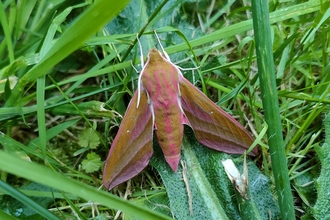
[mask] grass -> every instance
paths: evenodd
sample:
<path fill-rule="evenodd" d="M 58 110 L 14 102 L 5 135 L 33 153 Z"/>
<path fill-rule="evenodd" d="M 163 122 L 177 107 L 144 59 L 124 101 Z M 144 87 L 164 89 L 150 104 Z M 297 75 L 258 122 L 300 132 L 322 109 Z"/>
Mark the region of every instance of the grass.
<path fill-rule="evenodd" d="M 263 37 L 253 25 L 250 3 L 231 1 L 224 3 L 220 1 L 189 2 L 171 1 L 131 1 L 127 6 L 125 1 L 24 1 L 7 0 L 0 3 L 0 20 L 2 28 L 0 34 L 0 180 L 0 216 L 21 218 L 48 219 L 106 219 L 136 215 L 142 218 L 201 218 L 198 213 L 215 218 L 231 219 L 245 217 L 237 208 L 235 193 L 223 170 L 221 160 L 231 158 L 241 168 L 242 158 L 211 151 L 198 145 L 189 130 L 183 142 L 182 157 L 188 169 L 174 173 L 168 169 L 161 154 L 156 151 L 150 165 L 138 176 L 108 192 L 101 187 L 103 163 L 120 124 L 128 103 L 136 87 L 137 74 L 130 64 L 141 70 L 138 48 L 136 44 L 136 33 L 139 33 L 145 56 L 149 49 L 157 45 L 152 30 L 157 30 L 163 45 L 173 61 L 183 67 L 201 66 L 197 71 L 185 71 L 184 76 L 244 125 L 257 140 L 260 155 L 248 162 L 251 200 L 262 218 L 279 218 L 283 212 L 281 194 L 275 194 L 281 185 L 293 193 L 293 207 L 289 205 L 290 219 L 299 218 L 307 219 L 313 216 L 322 216 L 319 208 L 314 209 L 321 187 L 315 183 L 321 169 L 328 169 L 319 160 L 319 150 L 325 140 L 323 122 L 329 101 L 328 46 L 329 39 L 328 20 L 330 13 L 327 2 L 314 1 L 304 2 L 270 1 L 269 6 L 269 26 L 265 19 L 258 20 L 259 28 L 263 25 L 270 27 L 269 38 Z M 272 128 L 279 126 L 276 132 L 283 141 L 279 141 L 277 147 L 284 150 L 281 159 L 273 155 L 277 152 L 271 142 Z M 273 61 L 274 65 L 259 63 L 260 39 L 266 45 L 270 45 L 269 52 L 263 58 Z M 270 79 L 275 79 L 277 98 L 264 93 Z M 288 171 L 277 176 L 276 168 L 281 160 L 286 160 Z M 267 106 L 265 100 L 278 106 L 278 113 Z M 277 182 L 282 175 L 287 175 L 290 182 Z M 26 206 L 19 215 L 17 211 L 21 205 L 17 201 L 23 202 Z M 190 192 L 182 179 L 183 175 L 187 176 Z M 273 112 L 274 116 L 268 117 L 266 112 Z M 291 200 L 287 194 L 283 194 L 284 199 Z M 266 204 L 272 204 L 270 209 L 266 209 Z M 193 211 L 193 216 L 189 212 L 189 206 Z"/>

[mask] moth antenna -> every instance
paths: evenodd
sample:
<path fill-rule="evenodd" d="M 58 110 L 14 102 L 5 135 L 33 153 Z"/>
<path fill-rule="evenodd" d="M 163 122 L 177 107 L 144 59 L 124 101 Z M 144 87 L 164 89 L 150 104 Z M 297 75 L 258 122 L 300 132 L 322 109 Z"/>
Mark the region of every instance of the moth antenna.
<path fill-rule="evenodd" d="M 161 43 L 157 33 L 155 29 L 154 31 L 155 35 L 160 46 L 162 51 L 166 58 L 166 59 L 170 61 L 169 55 L 166 53 Z M 179 69 L 183 70 L 181 71 L 195 70 L 200 68 L 200 66 L 192 68 L 181 68 L 181 67 L 176 65 L 172 63 L 174 65 Z"/>
<path fill-rule="evenodd" d="M 142 70 L 139 76 L 138 81 L 138 95 L 137 104 L 136 108 L 138 108 L 140 100 L 141 92 L 141 81 L 143 70 L 144 65 L 143 54 L 142 45 L 139 39 L 138 32 L 137 34 L 137 40 L 139 45 L 140 51 L 140 61 L 141 59 Z"/>
<path fill-rule="evenodd" d="M 166 53 L 161 43 L 157 33 L 155 29 L 154 31 L 155 35 L 160 46 L 163 53 L 166 58 L 166 59 L 170 61 L 169 55 Z"/>

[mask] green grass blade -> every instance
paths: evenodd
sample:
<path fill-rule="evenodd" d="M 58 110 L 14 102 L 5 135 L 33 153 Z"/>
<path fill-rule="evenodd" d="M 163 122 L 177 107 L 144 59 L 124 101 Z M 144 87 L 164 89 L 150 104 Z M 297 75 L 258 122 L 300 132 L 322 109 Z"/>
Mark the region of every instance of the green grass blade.
<path fill-rule="evenodd" d="M 52 220 L 58 220 L 59 218 L 37 203 L 30 198 L 19 191 L 15 189 L 9 185 L 4 182 L 0 180 L 0 189 L 1 189 L 14 198 L 34 210 L 42 216 L 47 219 Z"/>
<path fill-rule="evenodd" d="M 190 41 L 190 44 L 193 48 L 196 47 L 230 37 L 230 36 L 234 36 L 237 34 L 245 32 L 252 29 L 252 20 L 246 20 L 220 29 L 211 33 Z M 269 14 L 270 20 L 271 25 L 276 22 L 284 21 L 295 17 L 314 12 L 320 10 L 320 2 L 316 0 L 315 0 L 295 5 L 273 12 Z M 183 43 L 165 48 L 166 52 L 169 54 L 187 49 L 189 49 L 187 44 Z"/>
<path fill-rule="evenodd" d="M 42 166 L 29 162 L 22 160 L 3 151 L 0 151 L 0 166 L 2 170 L 13 174 L 48 186 L 54 188 L 76 195 L 88 201 L 91 200 L 105 206 L 123 211 L 135 216 L 139 217 L 143 219 L 170 219 L 169 217 L 165 216 L 146 208 L 138 206 L 134 204 L 119 198 L 107 192 L 98 190 L 95 188 L 55 172 Z M 15 163 L 15 166 L 11 165 Z"/>
<path fill-rule="evenodd" d="M 3 31 L 4 31 L 5 39 L 1 44 L 7 44 L 8 49 L 8 53 L 9 57 L 11 63 L 14 62 L 14 58 L 13 43 L 12 41 L 10 28 L 8 22 L 5 11 L 5 9 L 2 2 L 0 2 L 0 21 Z M 0 55 L 1 57 L 1 53 Z"/>
<path fill-rule="evenodd" d="M 8 214 L 2 210 L 0 210 L 0 219 L 12 220 L 16 220 L 18 219 Z"/>
<path fill-rule="evenodd" d="M 260 83 L 262 100 L 264 109 L 265 120 L 269 127 L 267 132 L 269 148 L 277 193 L 282 219 L 295 219 L 295 216 L 288 172 L 284 143 L 282 135 L 282 129 L 278 101 L 278 96 L 276 86 L 274 67 L 269 18 L 268 3 L 267 1 L 253 0 L 252 5 L 253 23 L 255 35 L 256 45 L 257 60 Z"/>
<path fill-rule="evenodd" d="M 20 98 L 21 94 L 27 83 L 35 81 L 38 77 L 45 75 L 47 71 L 75 50 L 80 46 L 93 34 L 102 28 L 103 25 L 118 14 L 124 7 L 128 2 L 128 0 L 120 1 L 98 0 L 78 18 L 66 32 L 58 39 L 56 41 L 52 47 L 44 57 L 40 60 L 38 64 L 22 77 L 12 92 L 12 95 L 7 102 L 5 106 L 14 106 Z M 110 11 L 109 6 L 111 9 Z"/>
<path fill-rule="evenodd" d="M 46 130 L 45 103 L 45 76 L 43 76 L 37 79 L 37 98 L 36 96 L 37 104 L 37 116 L 38 130 L 40 142 L 40 146 L 44 159 L 46 159 Z"/>

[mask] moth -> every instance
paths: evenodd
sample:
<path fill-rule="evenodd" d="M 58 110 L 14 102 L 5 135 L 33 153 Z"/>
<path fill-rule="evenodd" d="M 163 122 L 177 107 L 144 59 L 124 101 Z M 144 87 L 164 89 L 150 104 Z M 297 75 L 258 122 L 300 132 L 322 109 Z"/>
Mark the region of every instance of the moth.
<path fill-rule="evenodd" d="M 180 70 L 180 68 L 171 62 L 169 57 L 161 45 L 162 53 L 155 48 L 149 51 L 145 64 L 141 61 L 143 67 L 138 80 L 138 87 L 133 96 L 129 104 L 117 134 L 112 144 L 104 167 L 103 178 L 103 184 L 109 190 L 118 185 L 132 178 L 142 171 L 148 164 L 153 153 L 152 141 L 154 132 L 163 152 L 166 161 L 173 171 L 177 171 L 180 158 L 181 145 L 184 131 L 184 125 L 190 126 L 193 130 L 198 141 L 205 146 L 218 151 L 235 154 L 242 154 L 249 148 L 253 141 L 253 139 L 243 126 L 227 113 L 220 108 L 184 77 Z M 259 150 L 255 147 L 250 153 L 250 155 L 257 156 Z"/>

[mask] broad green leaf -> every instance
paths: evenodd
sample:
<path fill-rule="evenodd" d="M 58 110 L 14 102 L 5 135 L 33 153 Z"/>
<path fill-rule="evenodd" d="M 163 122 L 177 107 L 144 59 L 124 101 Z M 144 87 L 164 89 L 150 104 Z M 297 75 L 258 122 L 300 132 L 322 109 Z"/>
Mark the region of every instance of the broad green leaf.
<path fill-rule="evenodd" d="M 167 164 L 157 145 L 155 148 L 155 155 L 152 159 L 151 163 L 157 170 L 160 174 L 165 185 L 170 202 L 170 206 L 175 218 L 182 219 L 188 218 L 193 219 L 209 218 L 214 219 L 241 219 L 234 193 L 233 187 L 228 179 L 223 167 L 220 161 L 230 158 L 236 158 L 233 162 L 241 164 L 241 169 L 243 159 L 240 157 L 232 157 L 226 154 L 209 149 L 197 143 L 191 132 L 186 133 L 182 147 L 182 153 L 181 160 L 185 161 L 187 168 L 186 174 L 189 184 L 190 193 L 187 192 L 188 188 L 183 179 L 183 173 L 182 166 L 179 166 L 179 170 L 175 173 Z M 268 219 L 270 212 L 273 218 L 278 218 L 279 210 L 275 200 L 270 190 L 269 179 L 259 171 L 259 170 L 252 162 L 248 162 L 249 180 L 249 186 L 252 200 L 254 201 L 258 209 L 262 219 Z M 191 197 L 192 203 L 192 216 L 189 210 L 189 197 Z"/>
<path fill-rule="evenodd" d="M 318 157 L 320 158 L 321 166 L 321 172 L 319 177 L 316 181 L 317 197 L 317 201 L 314 207 L 313 208 L 313 214 L 316 220 L 317 219 L 329 219 L 330 217 L 330 201 L 329 197 L 330 191 L 330 139 L 330 116 L 329 112 L 326 116 L 324 121 L 325 129 L 326 136 L 325 141 L 322 147 L 316 148 Z"/>

